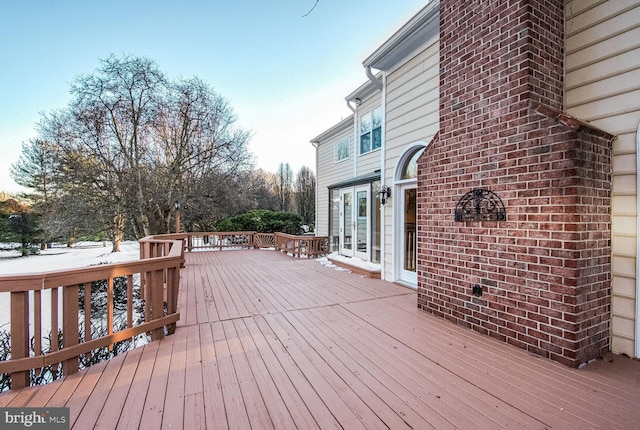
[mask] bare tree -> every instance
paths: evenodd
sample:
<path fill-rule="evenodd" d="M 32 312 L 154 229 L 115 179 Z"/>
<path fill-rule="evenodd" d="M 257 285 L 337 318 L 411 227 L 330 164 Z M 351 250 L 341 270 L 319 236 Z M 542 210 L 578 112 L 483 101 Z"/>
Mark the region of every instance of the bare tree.
<path fill-rule="evenodd" d="M 313 225 L 315 217 L 315 209 L 316 181 L 315 176 L 312 170 L 306 166 L 302 166 L 298 172 L 295 184 L 295 200 L 297 213 L 302 217 L 305 224 L 309 225 Z"/>
<path fill-rule="evenodd" d="M 77 78 L 71 87 L 72 101 L 66 109 L 43 116 L 40 126 L 41 137 L 54 145 L 57 154 L 58 186 L 68 195 L 76 195 L 79 201 L 94 206 L 84 208 L 100 215 L 113 241 L 115 251 L 128 223 L 136 237 L 168 232 L 176 199 L 186 208 L 200 197 L 191 192 L 213 178 L 231 179 L 252 160 L 247 148 L 249 133 L 235 126 L 235 115 L 225 100 L 214 92 L 207 84 L 196 78 L 175 81 L 167 79 L 154 62 L 146 58 L 109 56 L 94 73 Z"/>
<path fill-rule="evenodd" d="M 263 170 L 261 169 L 251 172 L 246 179 L 247 188 L 251 195 L 256 209 L 262 209 L 276 211 L 280 209 L 280 201 L 279 196 L 275 193 L 273 185 L 274 179 L 274 175 Z"/>
<path fill-rule="evenodd" d="M 275 178 L 275 187 L 280 203 L 280 210 L 286 212 L 291 210 L 291 205 L 293 186 L 293 172 L 289 164 L 290 163 L 280 163 Z"/>

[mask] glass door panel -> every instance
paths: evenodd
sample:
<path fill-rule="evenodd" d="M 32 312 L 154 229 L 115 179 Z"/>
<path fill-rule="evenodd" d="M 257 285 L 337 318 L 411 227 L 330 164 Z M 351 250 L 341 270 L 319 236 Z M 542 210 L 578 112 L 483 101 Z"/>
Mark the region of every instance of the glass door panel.
<path fill-rule="evenodd" d="M 416 228 L 416 189 L 406 189 L 404 192 L 404 262 L 404 270 L 415 272 L 416 268 L 417 255 L 416 250 L 417 243 Z"/>
<path fill-rule="evenodd" d="M 396 250 L 400 256 L 400 279 L 413 286 L 417 285 L 417 273 L 416 269 L 417 263 L 417 233 L 416 229 L 417 209 L 417 190 L 414 184 L 409 186 L 403 186 L 400 190 L 401 197 L 400 218 L 400 243 Z"/>
<path fill-rule="evenodd" d="M 353 255 L 353 232 L 354 228 L 353 215 L 353 192 L 343 190 L 341 193 L 341 214 L 340 233 L 341 237 L 340 244 L 340 253 L 346 255 Z"/>
<path fill-rule="evenodd" d="M 359 257 L 365 260 L 368 260 L 369 239 L 369 219 L 368 188 L 361 188 L 356 190 L 356 199 L 357 207 L 355 208 L 357 213 L 356 224 L 356 230 L 355 235 L 357 239 L 357 247 L 355 250 Z"/>

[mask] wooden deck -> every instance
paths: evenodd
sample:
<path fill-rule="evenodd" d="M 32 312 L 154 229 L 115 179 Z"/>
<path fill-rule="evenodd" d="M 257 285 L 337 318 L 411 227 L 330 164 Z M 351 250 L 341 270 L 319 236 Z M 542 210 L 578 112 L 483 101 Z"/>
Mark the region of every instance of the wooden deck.
<path fill-rule="evenodd" d="M 194 252 L 188 255 L 179 298 L 182 316 L 175 334 L 54 383 L 0 394 L 0 406 L 69 406 L 73 428 L 218 429 L 406 428 L 427 429 L 433 428 L 632 429 L 640 428 L 640 362 L 616 356 L 597 361 L 582 369 L 570 369 L 418 311 L 415 292 L 404 287 L 323 266 L 318 261 L 290 258 L 275 251 L 252 251 Z"/>

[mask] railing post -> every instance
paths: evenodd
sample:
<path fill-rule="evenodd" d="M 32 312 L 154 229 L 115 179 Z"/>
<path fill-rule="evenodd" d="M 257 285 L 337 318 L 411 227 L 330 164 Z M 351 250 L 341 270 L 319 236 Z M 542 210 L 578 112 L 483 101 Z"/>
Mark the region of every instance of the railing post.
<path fill-rule="evenodd" d="M 147 308 L 150 315 L 149 321 L 164 317 L 164 293 L 163 282 L 164 270 L 155 270 L 149 273 L 150 281 L 147 287 L 149 288 L 150 302 Z M 151 340 L 161 340 L 164 336 L 164 331 L 162 327 L 155 329 L 151 332 Z"/>
<path fill-rule="evenodd" d="M 75 285 L 63 287 L 63 343 L 64 349 L 79 344 L 78 317 L 79 313 L 78 296 L 79 286 Z M 63 362 L 63 371 L 66 376 L 78 372 L 78 356 Z"/>
<path fill-rule="evenodd" d="M 25 358 L 29 356 L 29 313 L 28 292 L 11 292 L 11 359 Z M 21 372 L 15 372 L 11 374 L 11 388 L 16 389 L 23 388 L 29 385 L 29 371 L 23 371 Z"/>
<path fill-rule="evenodd" d="M 182 239 L 181 244 L 181 261 L 180 268 L 185 268 L 185 261 L 186 263 L 185 254 L 185 243 L 184 239 Z"/>
<path fill-rule="evenodd" d="M 177 312 L 177 304 L 178 290 L 180 275 L 180 269 L 177 267 L 167 268 L 167 310 L 168 314 L 172 314 Z M 176 324 L 172 322 L 167 328 L 169 334 L 173 334 L 175 332 Z"/>

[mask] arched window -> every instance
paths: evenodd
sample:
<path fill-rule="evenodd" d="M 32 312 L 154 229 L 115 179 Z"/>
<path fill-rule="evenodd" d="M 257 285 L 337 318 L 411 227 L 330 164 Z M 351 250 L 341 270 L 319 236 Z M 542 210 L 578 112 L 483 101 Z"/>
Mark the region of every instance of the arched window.
<path fill-rule="evenodd" d="M 409 153 L 405 155 L 404 163 L 399 171 L 398 180 L 404 180 L 417 179 L 418 171 L 418 166 L 417 161 L 420 156 L 423 152 L 425 148 L 424 146 L 418 146 L 414 148 L 414 151 Z"/>

